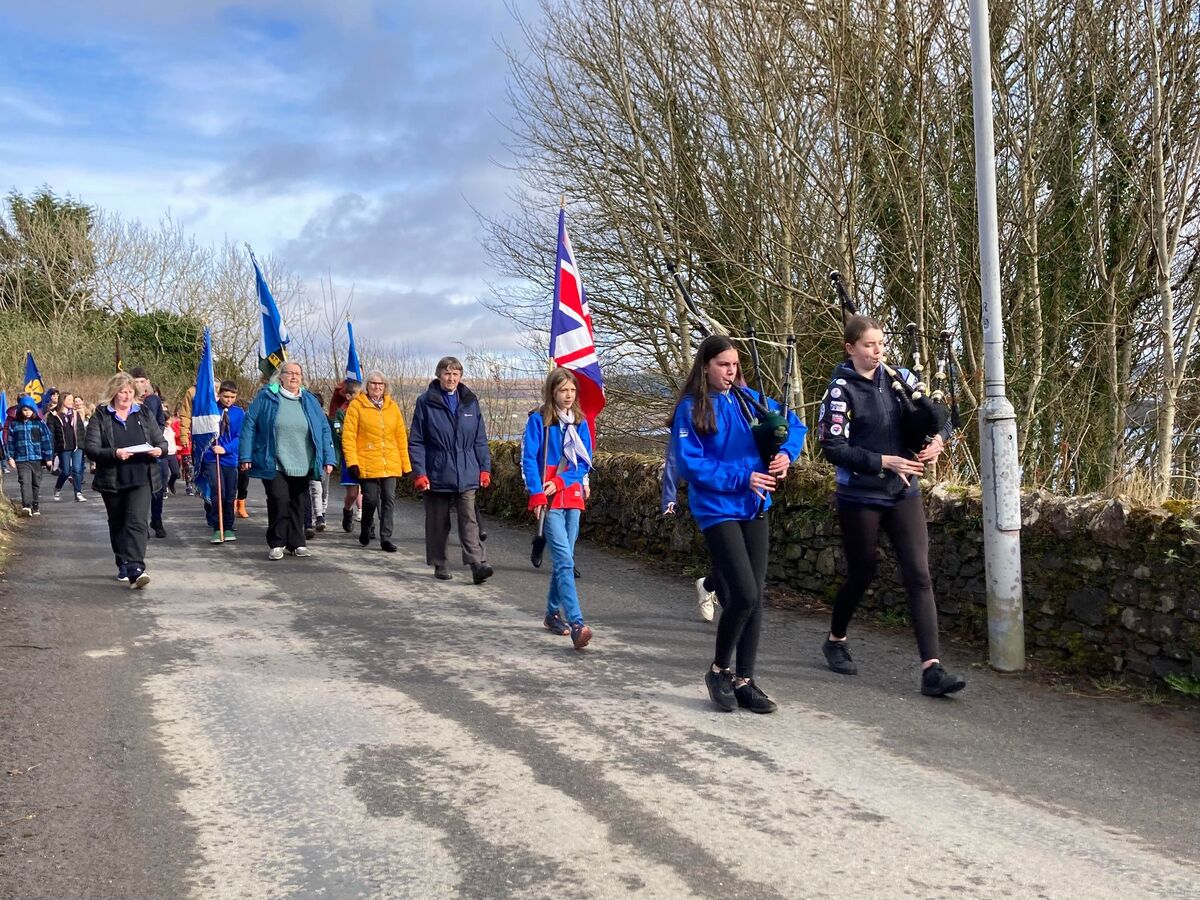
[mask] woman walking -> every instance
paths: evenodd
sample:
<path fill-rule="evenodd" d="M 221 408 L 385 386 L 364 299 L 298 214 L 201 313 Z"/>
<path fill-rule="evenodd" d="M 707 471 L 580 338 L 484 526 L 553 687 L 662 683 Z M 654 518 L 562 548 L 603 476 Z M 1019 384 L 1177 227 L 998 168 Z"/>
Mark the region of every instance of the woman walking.
<path fill-rule="evenodd" d="M 725 712 L 740 706 L 756 713 L 773 713 L 778 706 L 755 684 L 754 675 L 762 622 L 762 607 L 769 548 L 768 509 L 778 480 L 784 478 L 803 445 L 806 428 L 793 416 L 789 416 L 790 438 L 768 464 L 764 464 L 751 431 L 754 403 L 764 399 L 743 384 L 738 353 L 728 337 L 713 335 L 702 341 L 675 409 L 672 434 L 679 473 L 688 482 L 690 511 L 702 531 L 717 584 L 721 587 L 722 614 L 718 625 L 714 658 L 705 680 L 711 700 Z M 731 667 L 736 649 L 736 673 Z"/>
<path fill-rule="evenodd" d="M 450 509 L 455 508 L 463 562 L 471 567 L 474 584 L 481 584 L 493 574 L 481 536 L 476 503 L 478 489 L 489 486 L 491 461 L 486 428 L 478 398 L 462 381 L 462 362 L 450 355 L 437 362 L 434 379 L 415 404 L 409 441 L 416 490 L 421 491 L 425 515 L 425 541 L 427 564 L 432 565 L 436 579 L 450 579 L 447 559 L 450 528 Z"/>
<path fill-rule="evenodd" d="M 831 670 L 844 675 L 858 673 L 849 650 L 846 632 L 853 613 L 875 575 L 879 530 L 887 532 L 900 567 L 922 662 L 921 693 L 939 697 L 962 690 L 966 681 L 947 672 L 940 663 L 937 612 L 929 573 L 927 524 L 918 478 L 926 465 L 936 460 L 949 434 L 936 436 L 915 458 L 903 448 L 900 403 L 881 365 L 884 342 L 882 327 L 871 318 L 855 315 L 847 320 L 843 334 L 848 359 L 835 369 L 819 412 L 819 441 L 825 457 L 836 467 L 836 497 L 848 575 L 835 598 L 830 631 L 821 649 Z"/>
<path fill-rule="evenodd" d="M 576 588 L 573 557 L 581 515 L 590 492 L 585 482 L 592 463 L 592 436 L 577 400 L 578 388 L 576 378 L 569 370 L 559 367 L 551 371 L 544 382 L 541 406 L 529 415 L 522 445 L 522 469 L 529 497 L 529 507 L 542 521 L 543 533 L 552 557 L 552 569 L 543 626 L 555 634 L 570 635 L 575 649 L 582 650 L 593 637 L 592 630 L 584 621 Z"/>
<path fill-rule="evenodd" d="M 262 480 L 266 494 L 268 517 L 266 537 L 269 548 L 268 559 L 278 560 L 287 552 L 300 558 L 313 555 L 304 542 L 304 516 L 309 480 L 331 470 L 334 458 L 329 424 L 312 394 L 302 387 L 303 375 L 300 363 L 288 361 L 279 369 L 279 381 L 268 384 L 259 391 L 244 418 L 239 443 L 240 468 L 251 476 Z"/>
<path fill-rule="evenodd" d="M 368 373 L 365 392 L 357 394 L 347 406 L 342 431 L 342 444 L 345 467 L 350 476 L 360 485 L 363 497 L 363 513 L 360 528 L 359 542 L 364 548 L 370 544 L 375 513 L 379 512 L 379 535 L 381 550 L 394 553 L 398 548 L 391 540 L 393 529 L 393 510 L 397 480 L 412 469 L 409 456 L 407 432 L 401 410 L 389 394 L 387 381 L 382 372 L 376 370 Z"/>
<path fill-rule="evenodd" d="M 87 426 L 85 444 L 86 456 L 97 465 L 92 487 L 101 493 L 106 508 L 111 545 L 118 570 L 117 580 L 128 582 L 133 589 L 141 589 L 150 581 L 145 569 L 145 552 L 149 532 L 148 523 L 152 494 L 161 489 L 159 460 L 166 451 L 166 441 L 154 415 L 145 407 L 135 402 L 134 378 L 120 371 L 109 380 L 104 393 L 109 403 L 97 407 Z"/>
<path fill-rule="evenodd" d="M 84 460 L 84 447 L 86 439 L 86 425 L 81 415 L 76 412 L 74 395 L 69 392 L 63 392 L 56 406 L 47 418 L 53 442 L 55 455 L 59 462 L 59 469 L 54 494 L 54 501 L 61 501 L 61 489 L 67 481 L 71 481 L 77 502 L 85 502 L 86 498 L 82 492 Z"/>

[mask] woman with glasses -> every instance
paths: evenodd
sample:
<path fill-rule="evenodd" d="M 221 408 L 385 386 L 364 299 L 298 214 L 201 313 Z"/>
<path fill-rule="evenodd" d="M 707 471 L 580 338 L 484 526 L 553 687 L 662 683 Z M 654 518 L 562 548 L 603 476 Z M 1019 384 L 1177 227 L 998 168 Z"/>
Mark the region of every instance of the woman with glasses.
<path fill-rule="evenodd" d="M 245 416 L 239 441 L 240 468 L 252 477 L 261 479 L 265 488 L 268 513 L 267 541 L 270 547 L 268 559 L 280 560 L 285 552 L 298 557 L 312 556 L 305 543 L 304 516 L 310 480 L 333 470 L 334 452 L 329 424 L 313 394 L 302 387 L 303 375 L 300 364 L 289 360 L 279 369 L 279 380 L 266 385 L 255 398 Z"/>
<path fill-rule="evenodd" d="M 347 407 L 342 429 L 342 449 L 347 472 L 360 484 L 363 498 L 363 512 L 358 543 L 364 547 L 369 546 L 375 511 L 379 512 L 379 535 L 381 550 L 394 553 L 398 547 L 392 542 L 394 501 L 398 479 L 412 469 L 409 456 L 407 430 L 399 407 L 388 393 L 388 385 L 383 373 L 377 370 L 368 373 L 365 391 L 354 397 Z"/>

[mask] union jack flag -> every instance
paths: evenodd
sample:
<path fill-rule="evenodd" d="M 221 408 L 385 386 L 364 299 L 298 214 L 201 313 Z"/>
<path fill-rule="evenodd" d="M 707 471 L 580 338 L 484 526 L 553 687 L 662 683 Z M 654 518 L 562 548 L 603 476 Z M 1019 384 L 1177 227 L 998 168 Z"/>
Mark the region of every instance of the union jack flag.
<path fill-rule="evenodd" d="M 594 342 L 594 334 L 588 303 L 575 261 L 565 223 L 565 210 L 560 210 L 558 225 L 558 240 L 549 353 L 555 364 L 571 370 L 579 382 L 579 402 L 595 441 L 595 420 L 606 404 L 603 379 Z"/>

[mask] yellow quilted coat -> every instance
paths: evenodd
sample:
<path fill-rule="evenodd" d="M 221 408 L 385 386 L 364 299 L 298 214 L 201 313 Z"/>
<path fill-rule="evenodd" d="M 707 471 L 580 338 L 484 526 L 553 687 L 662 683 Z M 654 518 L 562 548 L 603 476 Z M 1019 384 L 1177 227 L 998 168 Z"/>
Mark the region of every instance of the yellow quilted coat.
<path fill-rule="evenodd" d="M 362 391 L 349 403 L 343 423 L 342 442 L 345 466 L 358 466 L 360 479 L 371 479 L 402 476 L 412 470 L 408 449 L 407 429 L 400 408 L 390 396 L 385 396 L 382 409 L 377 409 Z"/>

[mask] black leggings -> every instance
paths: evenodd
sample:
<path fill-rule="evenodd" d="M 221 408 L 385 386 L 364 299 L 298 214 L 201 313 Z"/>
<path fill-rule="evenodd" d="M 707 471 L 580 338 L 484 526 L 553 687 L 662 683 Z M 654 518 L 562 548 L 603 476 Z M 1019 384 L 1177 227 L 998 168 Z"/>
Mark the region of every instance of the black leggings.
<path fill-rule="evenodd" d="M 878 552 L 877 548 L 880 526 L 887 533 L 899 563 L 919 651 L 923 661 L 939 657 L 938 622 L 928 563 L 928 535 L 922 495 L 914 492 L 893 507 L 872 506 L 837 499 L 848 575 L 835 599 L 830 632 L 836 638 L 844 637 L 853 613 L 875 576 Z"/>
<path fill-rule="evenodd" d="M 707 529 L 703 533 L 719 588 L 722 612 L 717 631 L 714 663 L 720 668 L 729 668 L 735 648 L 737 656 L 737 676 L 745 678 L 753 678 L 761 628 L 763 596 L 767 566 L 769 537 L 768 523 L 765 517 L 750 520 L 721 522 Z"/>

